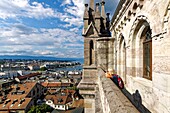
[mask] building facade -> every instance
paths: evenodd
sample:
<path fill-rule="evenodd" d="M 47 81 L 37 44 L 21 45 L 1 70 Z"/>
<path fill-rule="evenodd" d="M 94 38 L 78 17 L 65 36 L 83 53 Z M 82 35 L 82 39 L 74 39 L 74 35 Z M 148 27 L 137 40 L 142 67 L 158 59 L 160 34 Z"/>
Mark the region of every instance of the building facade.
<path fill-rule="evenodd" d="M 124 79 L 125 85 L 127 89 L 131 94 L 138 90 L 142 99 L 142 103 L 152 112 L 162 112 L 166 113 L 170 112 L 170 96 L 169 98 L 170 90 L 170 57 L 170 38 L 169 40 L 170 31 L 169 33 L 170 27 L 169 21 L 170 11 L 170 0 L 154 0 L 150 1 L 146 0 L 122 0 L 119 4 L 116 12 L 112 19 L 112 24 L 110 29 L 112 33 L 112 37 L 115 39 L 115 43 L 114 47 L 115 47 L 114 61 L 115 61 L 113 69 L 115 69 L 120 76 Z"/>
<path fill-rule="evenodd" d="M 120 75 L 124 82 L 126 90 L 132 95 L 136 92 L 139 96 L 138 100 L 151 112 L 156 113 L 166 113 L 170 112 L 170 53 L 170 23 L 170 0 L 120 0 L 116 10 L 112 18 L 110 27 L 111 37 L 107 36 L 107 37 L 98 36 L 100 37 L 90 38 L 99 32 L 94 32 L 97 27 L 103 25 L 100 23 L 91 22 L 91 24 L 87 24 L 90 20 L 86 14 L 84 17 L 84 29 L 88 35 L 84 35 L 84 31 L 83 33 L 85 46 L 84 62 L 84 66 L 83 81 L 87 78 L 92 78 L 96 77 L 96 87 L 100 87 L 100 80 L 98 74 L 98 69 L 102 67 L 106 72 L 108 69 L 112 69 L 116 71 L 118 75 Z M 92 67 L 94 62 L 96 71 L 95 73 L 88 69 L 86 66 Z M 93 0 L 90 1 L 91 4 L 89 10 L 91 9 Z M 82 81 L 80 86 L 84 87 Z M 90 26 L 94 30 L 90 30 Z M 103 9 L 102 4 L 101 5 L 101 9 Z M 85 14 L 87 10 L 85 7 Z M 93 51 L 93 46 L 94 48 L 94 54 Z M 98 11 L 96 7 L 96 11 Z M 93 74 L 89 73 L 92 72 Z M 104 3 L 104 1 L 101 2 Z M 87 7 L 87 5 L 84 6 Z"/>

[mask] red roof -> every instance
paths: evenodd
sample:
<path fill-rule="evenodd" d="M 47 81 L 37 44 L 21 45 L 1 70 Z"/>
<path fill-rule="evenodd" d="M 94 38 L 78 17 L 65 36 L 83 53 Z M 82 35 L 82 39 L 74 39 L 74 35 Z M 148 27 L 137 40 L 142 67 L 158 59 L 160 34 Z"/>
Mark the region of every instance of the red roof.
<path fill-rule="evenodd" d="M 43 74 L 38 72 L 36 73 L 31 73 L 26 75 L 20 76 L 18 76 L 18 79 L 22 80 L 33 77 L 39 75 Z"/>
<path fill-rule="evenodd" d="M 61 82 L 44 82 L 40 84 L 43 85 L 45 87 L 61 87 Z"/>

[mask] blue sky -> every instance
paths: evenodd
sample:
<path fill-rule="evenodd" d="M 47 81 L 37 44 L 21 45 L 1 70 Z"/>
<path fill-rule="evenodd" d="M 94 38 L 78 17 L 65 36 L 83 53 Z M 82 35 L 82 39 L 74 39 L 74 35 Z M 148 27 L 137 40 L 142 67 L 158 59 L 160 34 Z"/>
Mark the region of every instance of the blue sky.
<path fill-rule="evenodd" d="M 21 55 L 42 56 L 46 56 L 61 57 L 59 58 L 66 57 L 83 58 L 84 49 L 83 44 L 84 46 L 83 37 L 81 36 L 82 30 L 83 21 L 82 19 L 83 17 L 84 3 L 88 3 L 88 0 L 31 0 L 0 0 L 0 55 Z M 106 12 L 113 13 L 118 2 L 118 0 L 105 0 L 106 4 Z M 95 2 L 99 2 L 102 0 L 95 0 Z"/>

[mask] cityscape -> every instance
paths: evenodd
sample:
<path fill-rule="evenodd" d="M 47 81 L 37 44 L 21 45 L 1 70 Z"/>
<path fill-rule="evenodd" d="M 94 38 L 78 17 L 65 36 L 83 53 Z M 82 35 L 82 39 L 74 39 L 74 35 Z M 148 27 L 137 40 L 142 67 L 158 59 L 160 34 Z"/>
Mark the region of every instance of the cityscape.
<path fill-rule="evenodd" d="M 13 112 L 26 112 L 30 113 L 39 112 L 55 112 L 52 110 L 76 112 L 77 111 L 83 112 L 83 99 L 78 91 L 77 86 L 82 78 L 82 63 L 75 61 L 70 61 L 62 60 L 58 61 L 52 60 L 40 60 L 20 59 L 0 59 L 1 66 L 0 77 L 0 112 L 8 111 L 12 113 Z M 35 106 L 32 109 L 31 106 Z"/>

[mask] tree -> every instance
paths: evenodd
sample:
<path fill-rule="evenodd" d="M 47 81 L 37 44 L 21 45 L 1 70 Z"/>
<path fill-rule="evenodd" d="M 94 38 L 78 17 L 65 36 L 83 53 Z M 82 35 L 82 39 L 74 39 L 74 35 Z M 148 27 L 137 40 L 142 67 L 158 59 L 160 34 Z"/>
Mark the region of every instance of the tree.
<path fill-rule="evenodd" d="M 44 104 L 40 105 L 32 106 L 30 110 L 29 109 L 28 113 L 42 113 L 51 112 L 53 110 L 50 106 L 46 104 Z"/>
<path fill-rule="evenodd" d="M 41 66 L 40 71 L 46 71 L 48 69 L 46 67 L 42 67 Z"/>

